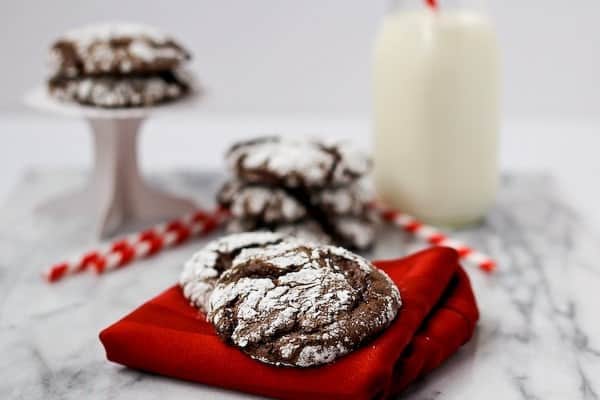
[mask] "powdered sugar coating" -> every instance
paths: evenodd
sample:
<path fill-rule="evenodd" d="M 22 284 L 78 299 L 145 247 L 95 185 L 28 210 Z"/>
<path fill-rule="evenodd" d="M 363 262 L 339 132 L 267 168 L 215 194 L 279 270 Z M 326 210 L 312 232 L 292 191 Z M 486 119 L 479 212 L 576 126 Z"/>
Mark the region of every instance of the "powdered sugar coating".
<path fill-rule="evenodd" d="M 52 76 L 60 76 L 66 78 L 73 78 L 85 75 L 112 74 L 136 74 L 163 71 L 175 69 L 184 61 L 190 58 L 189 53 L 162 31 L 146 25 L 134 23 L 120 22 L 110 22 L 90 25 L 69 31 L 56 41 L 50 49 L 49 66 Z"/>
<path fill-rule="evenodd" d="M 388 277 L 363 258 L 339 247 L 285 241 L 260 248 L 244 250 L 234 261 L 231 267 L 221 275 L 209 299 L 210 307 L 208 318 L 214 325 L 220 335 L 254 358 L 264 362 L 273 364 L 305 367 L 327 363 L 357 348 L 363 342 L 387 327 L 395 317 L 401 302 L 398 290 Z"/>
<path fill-rule="evenodd" d="M 232 169 L 240 179 L 250 182 L 271 183 L 279 183 L 291 188 L 300 187 L 323 188 L 327 186 L 334 186 L 347 185 L 365 174 L 370 168 L 370 160 L 364 153 L 355 149 L 347 143 L 337 142 L 326 145 L 314 140 L 294 138 L 270 137 L 264 137 L 236 144 L 227 152 L 227 159 Z"/>
<path fill-rule="evenodd" d="M 221 206 L 228 208 L 234 218 L 253 219 L 264 224 L 296 222 L 308 216 L 307 207 L 281 187 L 277 187 L 255 184 L 248 184 L 234 180 L 224 184 L 217 196 L 217 200 Z M 310 191 L 310 206 L 319 208 L 329 216 L 355 216 L 359 217 L 364 215 L 375 196 L 372 186 L 367 179 L 361 179 L 347 187 L 333 188 Z"/>
<path fill-rule="evenodd" d="M 312 193 L 311 199 L 312 203 L 324 210 L 328 215 L 343 216 L 362 216 L 367 208 L 374 200 L 375 196 L 375 192 L 370 179 L 365 177 L 347 187 L 327 189 Z"/>
<path fill-rule="evenodd" d="M 177 75 L 168 75 L 168 79 L 160 75 L 141 78 L 131 77 L 107 77 L 97 76 L 69 79 L 50 80 L 49 85 L 49 90 L 52 95 L 61 100 L 68 101 L 75 101 L 81 104 L 91 105 L 108 108 L 139 107 L 154 105 L 177 99 L 185 95 L 189 89 L 187 82 L 181 81 Z"/>
<path fill-rule="evenodd" d="M 349 216 L 346 216 L 335 218 L 333 222 L 336 231 L 341 238 L 338 239 L 356 249 L 368 249 L 373 243 L 376 236 L 377 224 L 364 218 L 360 218 Z"/>
<path fill-rule="evenodd" d="M 253 219 L 260 219 L 260 221 L 268 224 L 276 222 L 295 222 L 307 216 L 307 209 L 295 199 L 284 191 L 283 189 L 258 185 L 247 185 L 238 181 L 230 181 L 225 184 L 220 191 L 217 197 L 218 202 L 223 206 L 228 208 L 231 214 L 236 218 Z"/>
<path fill-rule="evenodd" d="M 284 239 L 285 235 L 269 232 L 252 232 L 226 236 L 210 243 L 193 255 L 191 259 L 186 262 L 179 281 L 185 297 L 195 306 L 206 312 L 210 309 L 208 300 L 216 281 L 223 271 L 230 266 L 236 256 L 245 249 L 253 247 L 261 247 L 267 244 L 280 242 Z"/>
<path fill-rule="evenodd" d="M 371 159 L 367 156 L 351 142 L 339 142 L 330 140 L 325 145 L 330 148 L 336 149 L 339 159 L 343 161 L 334 169 L 332 181 L 342 184 L 346 184 L 355 181 L 357 177 L 362 177 L 372 168 Z"/>

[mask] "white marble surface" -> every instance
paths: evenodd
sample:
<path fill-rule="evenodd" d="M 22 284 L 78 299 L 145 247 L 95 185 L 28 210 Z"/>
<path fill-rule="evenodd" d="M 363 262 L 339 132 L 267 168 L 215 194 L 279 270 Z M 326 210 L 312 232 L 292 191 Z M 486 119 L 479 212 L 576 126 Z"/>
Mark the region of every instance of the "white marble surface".
<path fill-rule="evenodd" d="M 600 233 L 563 201 L 563 194 L 552 176 L 537 174 L 511 174 L 504 178 L 498 202 L 484 225 L 457 233 L 459 237 L 496 257 L 500 271 L 489 277 L 471 267 L 469 272 L 474 284 L 482 315 L 475 337 L 441 368 L 410 389 L 403 399 L 597 399 L 600 395 L 600 322 L 597 317 L 598 291 L 600 284 Z M 41 281 L 39 273 L 47 264 L 84 249 L 93 243 L 85 220 L 60 216 L 39 216 L 34 211 L 36 204 L 69 186 L 83 182 L 82 173 L 30 170 L 0 208 L 0 371 L 0 399 L 122 399 L 205 398 L 238 399 L 244 395 L 138 372 L 107 362 L 97 335 L 100 330 L 174 282 L 184 261 L 202 242 L 196 241 L 180 248 L 101 277 L 83 275 L 52 286 Z M 190 195 L 206 205 L 215 185 L 214 176 L 173 173 L 155 178 L 155 183 Z M 421 246 L 402 234 L 388 235 L 376 251 L 376 256 L 389 257 L 407 253 Z"/>

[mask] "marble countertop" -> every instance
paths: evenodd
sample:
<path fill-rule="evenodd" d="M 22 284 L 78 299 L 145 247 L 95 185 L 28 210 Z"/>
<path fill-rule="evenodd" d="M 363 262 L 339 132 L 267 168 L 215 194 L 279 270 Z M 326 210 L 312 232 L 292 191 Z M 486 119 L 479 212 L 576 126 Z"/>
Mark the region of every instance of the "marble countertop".
<path fill-rule="evenodd" d="M 600 233 L 565 201 L 560 185 L 551 174 L 518 174 L 504 175 L 497 203 L 483 225 L 455 233 L 457 237 L 495 257 L 500 265 L 496 274 L 486 275 L 474 268 L 468 268 L 481 310 L 481 318 L 474 338 L 444 365 L 408 390 L 403 399 L 597 399 L 600 395 L 600 321 L 597 316 L 598 292 L 600 285 Z M 50 286 L 40 279 L 40 271 L 48 264 L 85 249 L 94 243 L 87 220 L 73 217 L 39 215 L 35 210 L 39 202 L 84 181 L 84 174 L 77 171 L 50 171 L 34 169 L 24 175 L 0 209 L 0 395 L 1 399 L 120 399 L 207 398 L 234 399 L 248 397 L 241 394 L 139 372 L 106 361 L 97 333 L 174 282 L 184 261 L 203 243 L 199 240 L 105 276 L 82 275 Z M 215 176 L 173 172 L 154 176 L 154 184 L 191 196 L 201 204 L 207 204 L 216 184 Z M 387 236 L 376 248 L 374 257 L 394 257 L 412 252 L 423 245 L 400 233 Z"/>

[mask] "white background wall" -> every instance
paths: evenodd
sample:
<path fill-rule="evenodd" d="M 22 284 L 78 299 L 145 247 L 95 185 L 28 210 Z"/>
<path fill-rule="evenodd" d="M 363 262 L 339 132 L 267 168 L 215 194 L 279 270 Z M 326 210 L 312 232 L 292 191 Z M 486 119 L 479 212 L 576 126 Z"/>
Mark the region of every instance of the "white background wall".
<path fill-rule="evenodd" d="M 195 54 L 194 68 L 209 89 L 203 109 L 222 113 L 299 113 L 365 115 L 370 109 L 370 57 L 372 41 L 386 5 L 385 0 L 315 0 L 295 1 L 273 0 L 120 1 L 114 0 L 92 1 L 62 0 L 45 1 L 21 0 L 0 2 L 0 48 L 2 72 L 0 76 L 0 110 L 21 110 L 20 97 L 24 90 L 42 80 L 46 48 L 54 36 L 72 27 L 104 19 L 135 20 L 157 25 L 179 37 Z M 591 118 L 600 114 L 600 0 L 489 0 L 491 13 L 496 22 L 504 57 L 504 109 L 506 118 Z"/>
<path fill-rule="evenodd" d="M 26 89 L 43 81 L 45 56 L 48 45 L 56 35 L 76 26 L 107 19 L 134 20 L 159 26 L 180 38 L 195 55 L 194 68 L 207 87 L 208 92 L 199 115 L 156 117 L 146 123 L 140 145 L 141 164 L 144 172 L 183 167 L 191 171 L 222 166 L 222 152 L 236 138 L 264 132 L 295 134 L 318 133 L 347 138 L 368 146 L 370 139 L 370 59 L 372 43 L 386 6 L 386 0 L 171 0 L 104 0 L 100 1 L 52 0 L 0 0 L 0 138 L 0 199 L 9 192 L 30 167 L 79 169 L 91 165 L 91 142 L 83 121 L 25 111 L 19 100 Z M 504 119 L 500 153 L 502 170 L 546 170 L 558 175 L 565 193 L 587 214 L 597 209 L 598 197 L 596 181 L 600 171 L 599 145 L 600 121 L 600 0 L 488 0 L 491 14 L 497 25 L 504 58 Z M 438 0 L 443 4 L 447 1 L 480 1 L 476 0 Z"/>

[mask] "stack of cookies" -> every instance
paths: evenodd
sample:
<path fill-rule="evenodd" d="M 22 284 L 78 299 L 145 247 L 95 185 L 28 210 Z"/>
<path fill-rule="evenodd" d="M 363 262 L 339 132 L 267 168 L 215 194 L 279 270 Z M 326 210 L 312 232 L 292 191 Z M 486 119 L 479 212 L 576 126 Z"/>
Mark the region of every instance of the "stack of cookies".
<path fill-rule="evenodd" d="M 315 140 L 299 139 L 287 139 L 279 137 L 261 137 L 252 140 L 236 143 L 227 151 L 226 159 L 234 176 L 220 189 L 217 198 L 218 203 L 229 210 L 232 217 L 227 225 L 230 233 L 264 229 L 290 234 L 321 243 L 333 243 L 347 248 L 360 250 L 370 248 L 375 238 L 376 219 L 370 206 L 374 196 L 367 176 L 372 165 L 368 156 L 345 143 L 323 143 Z"/>
<path fill-rule="evenodd" d="M 181 66 L 190 59 L 189 53 L 176 41 L 154 28 L 138 24 L 122 23 L 110 23 L 90 26 L 69 32 L 57 40 L 50 48 L 50 62 L 51 75 L 48 81 L 48 90 L 51 95 L 58 98 L 83 104 L 109 108 L 117 108 L 149 106 L 181 98 L 190 91 L 189 81 L 181 71 Z"/>

